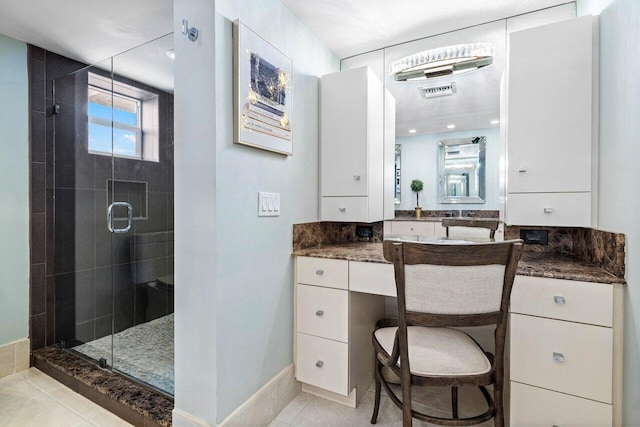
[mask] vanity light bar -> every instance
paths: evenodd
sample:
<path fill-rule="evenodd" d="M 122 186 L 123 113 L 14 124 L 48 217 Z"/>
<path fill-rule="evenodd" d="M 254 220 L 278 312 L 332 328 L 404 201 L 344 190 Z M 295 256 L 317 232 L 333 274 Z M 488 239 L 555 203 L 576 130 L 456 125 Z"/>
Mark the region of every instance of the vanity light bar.
<path fill-rule="evenodd" d="M 407 81 L 433 78 L 466 72 L 491 65 L 493 61 L 494 45 L 490 43 L 471 43 L 449 46 L 427 50 L 394 61 L 390 66 L 390 72 L 396 81 Z"/>

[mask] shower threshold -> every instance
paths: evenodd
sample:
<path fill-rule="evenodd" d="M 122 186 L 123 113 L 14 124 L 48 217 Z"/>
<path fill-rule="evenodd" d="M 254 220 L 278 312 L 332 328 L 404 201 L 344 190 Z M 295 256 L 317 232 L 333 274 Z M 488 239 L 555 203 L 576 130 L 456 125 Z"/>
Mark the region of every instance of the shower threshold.
<path fill-rule="evenodd" d="M 32 352 L 32 365 L 65 385 L 80 394 L 130 423 L 137 426 L 157 426 L 170 427 L 172 422 L 173 398 L 143 385 L 138 382 L 111 370 L 102 369 L 98 366 L 71 352 L 63 350 L 56 346 L 50 346 Z"/>

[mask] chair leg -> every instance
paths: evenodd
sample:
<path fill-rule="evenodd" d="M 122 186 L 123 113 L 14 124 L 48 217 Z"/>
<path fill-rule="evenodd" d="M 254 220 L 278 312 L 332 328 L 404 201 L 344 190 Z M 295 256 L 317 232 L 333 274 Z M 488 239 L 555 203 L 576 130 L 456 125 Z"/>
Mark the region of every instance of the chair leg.
<path fill-rule="evenodd" d="M 452 409 L 452 417 L 455 419 L 459 418 L 458 417 L 458 388 L 456 387 L 452 387 L 451 389 Z"/>
<path fill-rule="evenodd" d="M 381 363 L 376 359 L 376 368 L 374 373 L 375 389 L 375 396 L 374 409 L 373 414 L 371 420 L 371 424 L 376 424 L 378 415 L 381 395 L 381 381 L 379 377 L 379 371 L 381 367 Z"/>
<path fill-rule="evenodd" d="M 403 423 L 403 427 L 412 427 L 412 418 L 411 395 L 411 383 L 409 375 L 403 375 L 402 380 L 402 401 Z"/>
<path fill-rule="evenodd" d="M 502 384 L 500 380 L 494 384 L 494 402 L 495 408 L 494 423 L 494 427 L 505 427 L 504 413 L 503 396 Z"/>

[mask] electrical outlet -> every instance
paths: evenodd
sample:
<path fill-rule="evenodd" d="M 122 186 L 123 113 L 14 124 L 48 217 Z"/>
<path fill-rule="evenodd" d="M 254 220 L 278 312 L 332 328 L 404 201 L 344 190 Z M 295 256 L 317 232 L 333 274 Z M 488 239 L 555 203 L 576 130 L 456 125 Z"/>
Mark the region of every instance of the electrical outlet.
<path fill-rule="evenodd" d="M 526 244 L 531 244 L 548 245 L 548 230 L 536 230 L 520 229 L 520 237 L 524 242 Z"/>
<path fill-rule="evenodd" d="M 365 238 L 369 238 L 373 237 L 373 227 L 371 226 L 356 226 L 356 233 L 357 237 Z"/>

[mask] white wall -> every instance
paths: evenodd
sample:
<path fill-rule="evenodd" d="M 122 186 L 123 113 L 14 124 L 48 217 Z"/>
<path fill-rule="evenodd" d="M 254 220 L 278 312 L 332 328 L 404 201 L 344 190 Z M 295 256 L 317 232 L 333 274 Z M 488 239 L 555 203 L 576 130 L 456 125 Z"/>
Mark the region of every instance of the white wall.
<path fill-rule="evenodd" d="M 438 134 L 422 135 L 411 137 L 396 138 L 396 144 L 402 144 L 401 165 L 401 189 L 402 199 L 400 204 L 395 206 L 397 210 L 413 210 L 416 202 L 416 197 L 410 188 L 410 184 L 413 179 L 421 179 L 424 183 L 424 189 L 419 196 L 421 207 L 425 210 L 456 209 L 491 210 L 499 210 L 500 158 L 500 140 L 499 127 L 472 131 L 453 132 Z M 444 204 L 438 203 L 438 152 L 438 142 L 443 139 L 463 138 L 477 136 L 487 136 L 485 174 L 486 191 L 484 204 Z"/>
<path fill-rule="evenodd" d="M 602 10 L 600 17 L 600 126 L 599 185 L 599 224 L 602 229 L 625 233 L 627 238 L 626 253 L 626 277 L 624 339 L 624 425 L 640 425 L 640 224 L 637 217 L 640 207 L 638 162 L 640 158 L 640 145 L 637 140 L 640 133 L 640 53 L 638 42 L 640 38 L 640 2 L 636 0 L 614 0 Z M 580 3 L 594 3 L 578 1 L 578 10 L 588 10 Z"/>
<path fill-rule="evenodd" d="M 216 142 L 215 33 L 215 3 L 209 0 L 174 0 L 175 90 L 174 100 L 175 146 L 174 150 L 175 180 L 175 398 L 174 426 L 185 425 L 184 413 L 190 414 L 211 425 L 215 425 L 217 410 L 215 403 L 217 380 L 216 343 L 217 322 L 216 311 L 217 292 L 216 273 L 217 236 L 216 228 Z M 190 25 L 199 28 L 200 34 L 197 42 L 191 42 L 179 32 L 182 18 L 187 18 Z"/>
<path fill-rule="evenodd" d="M 577 16 L 594 15 L 600 14 L 604 8 L 610 4 L 614 0 L 577 0 Z"/>
<path fill-rule="evenodd" d="M 216 9 L 216 171 L 218 262 L 218 296 L 217 305 L 218 331 L 217 350 L 218 374 L 218 421 L 222 420 L 269 380 L 293 362 L 293 268 L 292 257 L 292 224 L 318 220 L 318 76 L 339 70 L 339 59 L 325 46 L 278 0 L 217 0 Z M 233 129 L 232 22 L 238 18 L 292 59 L 294 66 L 293 89 L 293 156 L 289 157 L 233 143 Z M 257 217 L 258 191 L 277 192 L 281 194 L 281 217 Z"/>
<path fill-rule="evenodd" d="M 25 43 L 0 35 L 0 223 L 0 345 L 28 337 L 29 293 L 29 151 L 27 48 Z"/>

